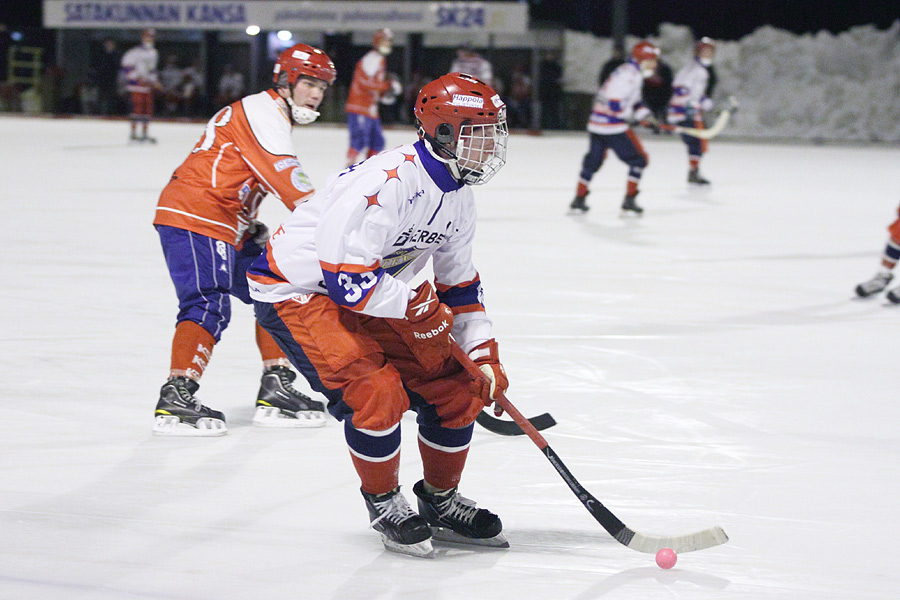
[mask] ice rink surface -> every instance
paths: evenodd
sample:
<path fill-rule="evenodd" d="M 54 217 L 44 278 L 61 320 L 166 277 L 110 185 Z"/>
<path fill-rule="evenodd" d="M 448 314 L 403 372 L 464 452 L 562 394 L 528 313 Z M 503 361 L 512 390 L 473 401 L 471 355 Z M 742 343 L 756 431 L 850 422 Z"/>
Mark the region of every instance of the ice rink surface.
<path fill-rule="evenodd" d="M 0 354 L 0 598 L 69 600 L 174 599 L 620 599 L 882 599 L 896 597 L 900 444 L 897 356 L 891 353 L 900 338 L 900 307 L 853 299 L 853 287 L 873 275 L 900 197 L 897 148 L 713 143 L 702 170 L 714 183 L 708 190 L 687 187 L 685 148 L 673 137 L 645 137 L 650 162 L 642 184 L 643 219 L 619 217 L 626 170 L 613 156 L 594 179 L 586 216 L 567 215 L 587 135 L 511 136 L 508 165 L 488 185 L 475 189 L 480 213 L 475 256 L 511 386 L 508 396 L 527 416 L 548 411 L 560 422 L 545 437 L 583 485 L 631 527 L 645 533 L 676 534 L 721 524 L 732 540 L 724 546 L 682 555 L 670 572 L 612 540 L 585 510 L 529 439 L 499 437 L 477 426 L 460 491 L 502 516 L 511 549 L 479 550 L 443 546 L 432 561 L 386 553 L 369 522 L 338 423 L 316 430 L 266 430 L 250 426 L 260 369 L 250 308 L 240 304 L 202 382 L 199 398 L 228 415 L 229 435 L 216 439 L 163 439 L 150 435 L 158 389 L 166 377 L 177 303 L 152 223 L 158 193 L 203 132 L 200 124 L 153 124 L 158 145 L 128 145 L 125 122 L 0 118 L 3 219 Z M 314 125 L 294 132 L 301 161 L 317 186 L 342 166 L 347 140 L 343 128 Z M 405 419 L 401 481 L 408 496 L 420 473 L 412 415 Z M 263 204 L 263 219 L 274 227 L 288 212 L 271 197 Z M 388 132 L 389 146 L 413 140 L 412 129 Z"/>

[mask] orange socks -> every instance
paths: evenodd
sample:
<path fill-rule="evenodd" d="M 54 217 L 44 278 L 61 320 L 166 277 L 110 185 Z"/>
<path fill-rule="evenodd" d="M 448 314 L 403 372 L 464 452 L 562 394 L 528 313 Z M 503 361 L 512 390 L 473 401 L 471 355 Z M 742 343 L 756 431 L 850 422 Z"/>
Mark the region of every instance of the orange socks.
<path fill-rule="evenodd" d="M 211 357 L 212 351 L 216 342 L 214 337 L 200 325 L 192 321 L 182 321 L 177 324 L 173 339 L 171 356 L 170 377 L 181 376 L 186 376 L 195 381 L 200 379 Z"/>

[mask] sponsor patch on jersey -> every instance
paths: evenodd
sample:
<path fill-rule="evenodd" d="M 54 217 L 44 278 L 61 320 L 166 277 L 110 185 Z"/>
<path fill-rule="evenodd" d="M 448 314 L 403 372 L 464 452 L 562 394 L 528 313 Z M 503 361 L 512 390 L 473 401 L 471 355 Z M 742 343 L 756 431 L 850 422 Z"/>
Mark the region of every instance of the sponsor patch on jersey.
<path fill-rule="evenodd" d="M 382 260 L 382 266 L 386 272 L 394 276 L 407 267 L 413 261 L 423 253 L 426 249 L 412 248 L 408 248 L 397 251 L 386 256 Z"/>
<path fill-rule="evenodd" d="M 451 105 L 476 108 L 483 108 L 484 104 L 484 99 L 481 97 L 462 94 L 453 94 Z"/>
<path fill-rule="evenodd" d="M 491 101 L 495 107 L 499 107 L 504 105 L 505 104 L 501 99 L 499 95 L 500 94 L 495 94 L 491 99 Z"/>
<path fill-rule="evenodd" d="M 312 184 L 308 177 L 300 167 L 294 168 L 291 174 L 291 182 L 298 191 L 307 192 L 314 190 Z"/>
<path fill-rule="evenodd" d="M 280 172 L 288 168 L 293 167 L 299 167 L 300 165 L 299 161 L 295 158 L 285 158 L 275 163 L 274 166 L 277 172 Z"/>

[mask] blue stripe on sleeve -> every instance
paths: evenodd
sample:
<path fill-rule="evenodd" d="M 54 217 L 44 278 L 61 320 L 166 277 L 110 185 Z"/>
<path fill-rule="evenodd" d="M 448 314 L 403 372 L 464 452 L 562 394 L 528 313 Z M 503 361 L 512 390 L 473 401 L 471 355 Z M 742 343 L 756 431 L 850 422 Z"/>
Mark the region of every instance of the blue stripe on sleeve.
<path fill-rule="evenodd" d="M 464 286 L 455 286 L 451 287 L 445 291 L 438 290 L 437 295 L 440 301 L 451 308 L 479 304 L 483 304 L 481 298 L 481 286 L 479 280 Z"/>
<path fill-rule="evenodd" d="M 384 269 L 379 266 L 376 270 L 359 273 L 344 271 L 332 272 L 324 269 L 322 270 L 329 297 L 339 305 L 352 308 L 365 303 L 378 283 L 384 275 Z"/>

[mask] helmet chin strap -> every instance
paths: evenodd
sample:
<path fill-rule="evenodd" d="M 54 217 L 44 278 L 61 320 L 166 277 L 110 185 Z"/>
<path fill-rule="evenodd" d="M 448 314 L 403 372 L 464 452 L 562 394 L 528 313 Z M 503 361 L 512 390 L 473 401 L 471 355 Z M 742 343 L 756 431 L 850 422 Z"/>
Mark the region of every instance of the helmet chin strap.
<path fill-rule="evenodd" d="M 420 127 L 419 133 L 425 143 L 426 148 L 433 157 L 442 163 L 446 164 L 452 176 L 459 181 L 463 181 L 463 177 L 458 164 L 458 157 L 445 146 L 436 141 L 432 136 L 427 133 Z M 443 153 L 450 156 L 442 156 Z"/>

